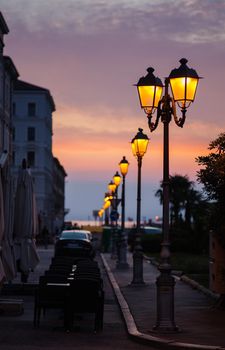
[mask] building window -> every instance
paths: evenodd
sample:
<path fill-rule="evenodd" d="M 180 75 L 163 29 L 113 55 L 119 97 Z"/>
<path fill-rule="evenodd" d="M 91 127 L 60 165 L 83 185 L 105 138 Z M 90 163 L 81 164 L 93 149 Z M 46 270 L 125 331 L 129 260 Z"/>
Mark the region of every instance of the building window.
<path fill-rule="evenodd" d="M 12 108 L 12 112 L 14 117 L 16 114 L 16 103 L 13 103 Z"/>
<path fill-rule="evenodd" d="M 35 128 L 33 127 L 28 127 L 27 130 L 27 140 L 30 141 L 35 141 Z"/>
<path fill-rule="evenodd" d="M 28 116 L 36 116 L 36 104 L 32 102 L 30 103 L 28 103 Z"/>
<path fill-rule="evenodd" d="M 35 152 L 33 151 L 28 151 L 27 154 L 27 159 L 28 167 L 34 167 L 35 165 Z"/>

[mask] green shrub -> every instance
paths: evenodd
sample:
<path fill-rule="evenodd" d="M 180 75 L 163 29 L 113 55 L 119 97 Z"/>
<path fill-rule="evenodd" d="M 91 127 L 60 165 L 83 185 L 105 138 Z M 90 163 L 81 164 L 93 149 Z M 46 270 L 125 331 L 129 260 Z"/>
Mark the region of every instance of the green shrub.
<path fill-rule="evenodd" d="M 161 247 L 162 235 L 160 234 L 148 234 L 150 235 L 143 234 L 141 240 L 142 246 L 144 253 L 155 253 L 160 252 Z"/>

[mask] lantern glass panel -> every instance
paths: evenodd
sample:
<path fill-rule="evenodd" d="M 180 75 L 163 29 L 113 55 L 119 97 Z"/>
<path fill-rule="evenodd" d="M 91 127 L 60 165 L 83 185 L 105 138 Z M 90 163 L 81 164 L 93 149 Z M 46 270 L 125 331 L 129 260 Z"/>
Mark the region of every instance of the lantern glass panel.
<path fill-rule="evenodd" d="M 111 203 L 109 200 L 105 202 L 103 206 L 103 207 L 105 210 L 110 207 Z"/>
<path fill-rule="evenodd" d="M 121 179 L 120 175 L 117 175 L 113 177 L 113 180 L 116 186 L 119 186 L 121 181 Z"/>
<path fill-rule="evenodd" d="M 134 146 L 134 151 L 136 156 L 143 157 L 146 152 L 149 140 L 147 139 L 135 139 L 132 144 L 132 149 Z"/>
<path fill-rule="evenodd" d="M 170 79 L 170 83 L 173 95 L 175 101 L 179 101 L 185 103 L 186 101 L 193 102 L 195 97 L 195 93 L 197 88 L 198 80 L 197 78 L 181 77 L 177 78 L 174 78 Z"/>
<path fill-rule="evenodd" d="M 141 86 L 137 86 L 141 105 L 142 108 L 148 108 L 146 107 L 153 108 L 157 108 L 158 106 L 158 104 L 161 98 L 163 87 L 159 86 L 145 86 L 139 85 Z"/>
<path fill-rule="evenodd" d="M 120 165 L 120 171 L 123 176 L 125 176 L 127 174 L 128 170 L 129 163 L 127 162 L 122 162 L 118 165 Z"/>

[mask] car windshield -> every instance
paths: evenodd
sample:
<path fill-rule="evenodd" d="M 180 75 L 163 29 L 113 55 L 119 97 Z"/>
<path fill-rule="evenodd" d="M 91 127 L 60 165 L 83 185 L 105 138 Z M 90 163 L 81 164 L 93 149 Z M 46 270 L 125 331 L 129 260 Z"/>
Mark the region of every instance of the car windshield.
<path fill-rule="evenodd" d="M 69 239 L 88 240 L 89 238 L 87 234 L 88 233 L 76 231 L 63 231 L 61 234 L 60 239 Z"/>

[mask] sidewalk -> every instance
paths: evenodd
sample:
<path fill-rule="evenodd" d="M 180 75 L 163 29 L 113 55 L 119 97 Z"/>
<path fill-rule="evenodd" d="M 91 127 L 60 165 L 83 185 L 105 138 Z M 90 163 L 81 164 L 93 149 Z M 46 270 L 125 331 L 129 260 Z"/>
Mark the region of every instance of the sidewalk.
<path fill-rule="evenodd" d="M 129 333 L 131 337 L 138 341 L 144 342 L 161 348 L 180 349 L 225 349 L 225 311 L 213 308 L 215 301 L 212 297 L 205 295 L 201 291 L 194 289 L 189 285 L 176 278 L 175 293 L 175 321 L 180 331 L 177 333 L 163 335 L 157 333 L 152 330 L 156 320 L 156 290 L 155 281 L 159 273 L 157 268 L 150 263 L 144 260 L 144 279 L 147 285 L 141 286 L 131 286 L 130 283 L 132 279 L 132 255 L 128 254 L 129 269 L 125 270 L 120 270 L 116 269 L 116 261 L 111 259 L 109 254 L 101 254 L 104 264 L 118 300 Z"/>

